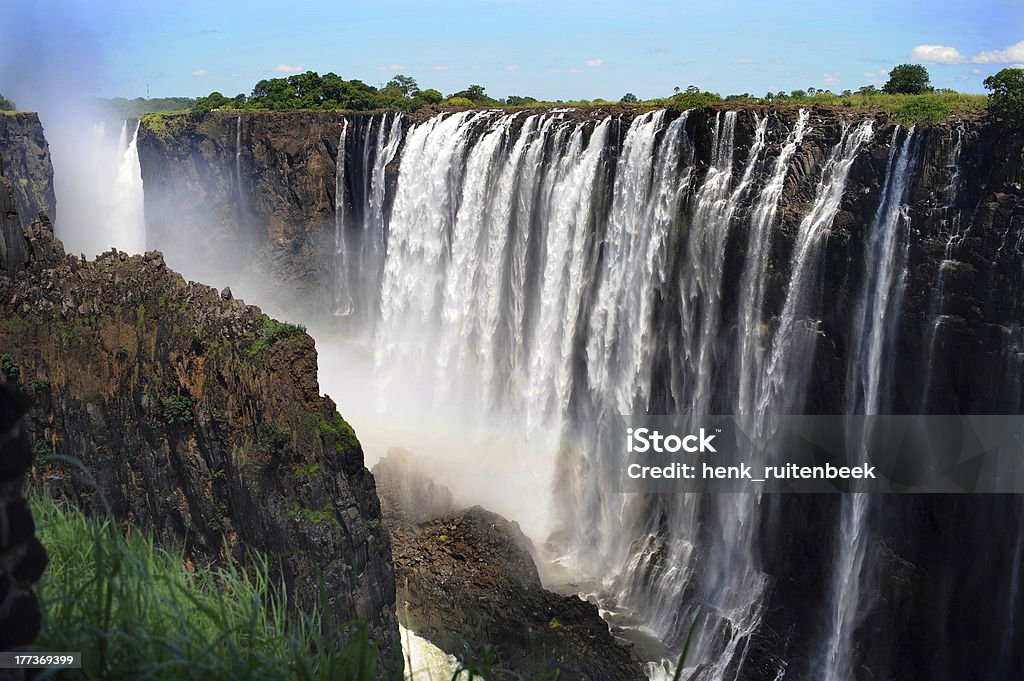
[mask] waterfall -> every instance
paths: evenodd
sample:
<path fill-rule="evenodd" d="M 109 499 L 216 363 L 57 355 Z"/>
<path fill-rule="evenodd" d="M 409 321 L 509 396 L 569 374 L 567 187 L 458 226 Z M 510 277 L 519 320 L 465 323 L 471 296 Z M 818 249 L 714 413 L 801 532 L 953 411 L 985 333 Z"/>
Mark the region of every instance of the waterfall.
<path fill-rule="evenodd" d="M 397 113 L 348 114 L 340 122 L 333 181 L 333 310 L 373 360 L 355 407 L 379 414 L 376 433 L 360 425 L 360 440 L 399 444 L 398 428 L 412 449 L 456 461 L 472 494 L 519 521 L 529 514 L 539 546 L 601 603 L 602 611 L 677 649 L 698 609 L 702 612 L 684 679 L 722 681 L 752 676 L 780 679 L 787 675 L 786 645 L 800 645 L 814 679 L 849 681 L 860 661 L 852 634 L 872 610 L 869 553 L 887 506 L 866 494 L 847 494 L 833 507 L 750 494 L 616 494 L 622 450 L 610 441 L 613 419 L 622 414 L 736 415 L 746 431 L 768 438 L 786 415 L 814 411 L 821 384 L 814 367 L 831 362 L 838 409 L 855 415 L 885 413 L 893 399 L 888 378 L 896 355 L 911 246 L 908 201 L 926 136 L 898 128 L 873 144 L 875 119 L 847 122 L 806 109 L 786 113 L 734 110 L 586 115 L 568 108 L 541 112 L 486 110 L 447 112 L 407 122 Z M 773 544 L 791 539 L 780 527 L 790 509 L 822 513 L 821 572 L 810 619 L 822 625 L 797 644 L 776 626 L 779 564 L 795 559 Z M 940 224 L 948 263 L 962 256 L 958 196 L 969 181 L 960 161 L 965 135 L 957 128 L 943 151 L 946 174 L 931 218 Z M 849 324 L 838 324 L 822 294 L 844 248 L 857 255 L 839 275 L 857 285 L 838 303 L 850 307 Z M 1003 326 L 1007 391 L 1024 376 L 1024 326 Z M 944 263 L 929 302 L 935 327 L 921 327 L 925 354 L 934 355 L 950 274 Z M 236 179 L 241 187 L 240 118 L 236 123 Z M 850 224 L 869 199 L 871 220 Z M 458 432 L 458 441 L 432 439 L 434 431 Z M 856 193 L 846 187 L 856 160 Z M 1004 248 L 1019 248 L 1007 231 Z M 834 229 L 850 241 L 829 241 Z"/>
<path fill-rule="evenodd" d="M 803 334 L 817 308 L 814 293 L 822 245 L 839 206 L 852 161 L 873 130 L 870 121 L 845 130 L 823 167 L 810 209 L 799 226 L 782 320 L 775 336 L 765 336 L 763 307 L 771 237 L 789 165 L 808 129 L 809 113 L 801 110 L 773 157 L 767 157 L 769 117 L 756 117 L 742 164 L 735 163 L 738 111 L 716 114 L 708 164 L 695 191 L 690 188 L 698 167 L 687 127 L 691 115 L 654 111 L 634 117 L 618 144 L 615 119 L 575 122 L 562 112 L 530 115 L 478 111 L 441 115 L 411 126 L 406 141 L 390 219 L 375 348 L 379 373 L 400 381 L 416 374 L 429 386 L 435 404 L 479 415 L 499 414 L 533 432 L 562 431 L 557 500 L 567 566 L 598 579 L 617 574 L 616 599 L 641 613 L 650 629 L 667 641 L 677 641 L 698 601 L 713 612 L 694 640 L 696 657 L 716 660 L 700 678 L 718 679 L 743 662 L 760 621 L 767 582 L 759 564 L 756 528 L 761 505 L 756 495 L 680 495 L 624 498 L 609 493 L 620 462 L 600 436 L 610 415 L 646 411 L 653 406 L 653 367 L 665 349 L 655 318 L 669 314 L 677 334 L 669 360 L 671 405 L 694 414 L 784 412 L 786 405 L 799 405 L 802 382 L 788 383 L 813 348 L 814 334 Z M 737 331 L 723 319 L 723 289 L 736 285 L 726 278 L 726 254 L 732 237 L 748 243 L 736 298 L 743 318 Z M 758 379 L 732 378 L 735 395 L 717 395 L 721 375 L 738 376 L 728 363 L 736 353 Z M 730 354 L 722 342 L 738 331 L 740 352 Z M 712 526 L 715 542 L 700 539 Z"/>
<path fill-rule="evenodd" d="M 841 202 L 847 177 L 860 146 L 869 139 L 873 131 L 873 121 L 863 121 L 853 129 L 844 131 L 842 138 L 834 147 L 825 165 L 815 198 L 799 226 L 790 266 L 789 282 L 778 328 L 772 340 L 762 388 L 757 399 L 757 409 L 770 414 L 800 413 L 803 388 L 810 370 L 817 333 L 817 322 L 813 317 L 819 291 L 820 251 Z"/>
<path fill-rule="evenodd" d="M 241 173 L 241 146 L 242 124 L 242 116 L 238 115 L 236 119 L 235 134 L 236 132 L 235 147 L 235 177 L 236 187 L 239 197 L 241 197 L 242 176 Z"/>
<path fill-rule="evenodd" d="M 896 144 L 901 129 L 897 126 L 893 133 L 887 165 L 885 184 L 869 235 L 865 257 L 863 292 L 854 337 L 860 341 L 850 360 L 849 395 L 846 408 L 852 413 L 871 415 L 882 413 L 885 388 L 882 381 L 891 375 L 891 369 L 885 365 L 894 341 L 903 295 L 909 228 L 907 199 L 914 160 L 914 128 L 908 131 L 902 145 Z M 869 530 L 868 526 L 872 495 L 854 492 L 842 495 L 837 566 L 835 572 L 823 680 L 828 681 L 845 681 L 853 676 L 853 635 L 860 611 Z"/>
<path fill-rule="evenodd" d="M 766 280 L 771 265 L 770 256 L 771 235 L 789 164 L 806 133 L 809 111 L 801 108 L 797 119 L 772 167 L 771 173 L 752 212 L 749 227 L 748 249 L 742 277 L 737 330 L 739 353 L 739 362 L 736 369 L 737 383 L 737 413 L 751 433 L 760 433 L 754 425 L 760 412 L 755 395 L 762 389 L 761 378 L 764 374 L 764 352 L 761 340 L 766 335 L 763 314 Z"/>
<path fill-rule="evenodd" d="M 119 144 L 119 159 L 112 188 L 108 218 L 110 226 L 107 230 L 108 244 L 132 254 L 142 253 L 145 249 L 144 193 L 138 149 L 138 139 L 139 125 L 138 121 L 129 141 L 127 132 L 128 120 L 122 126 Z"/>
<path fill-rule="evenodd" d="M 335 244 L 335 256 L 338 272 L 334 289 L 335 303 L 335 314 L 345 316 L 352 313 L 354 306 L 351 287 L 346 275 L 350 272 L 351 266 L 349 262 L 347 243 L 345 236 L 346 222 L 345 172 L 346 162 L 346 137 L 348 129 L 348 120 L 344 119 L 339 137 L 335 162 L 335 191 L 334 214 Z"/>

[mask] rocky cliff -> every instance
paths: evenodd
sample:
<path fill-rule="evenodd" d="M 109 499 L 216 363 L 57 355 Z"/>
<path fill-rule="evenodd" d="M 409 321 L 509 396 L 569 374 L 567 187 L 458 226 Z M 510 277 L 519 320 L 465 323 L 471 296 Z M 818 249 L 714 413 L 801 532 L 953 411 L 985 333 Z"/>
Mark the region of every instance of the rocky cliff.
<path fill-rule="evenodd" d="M 144 118 L 138 143 L 145 193 L 147 243 L 164 251 L 170 261 L 189 267 L 189 274 L 203 280 L 250 276 L 261 278 L 270 275 L 275 288 L 267 293 L 279 302 L 322 300 L 323 285 L 330 278 L 334 250 L 335 164 L 343 115 L 335 113 L 243 114 L 216 112 L 203 116 L 153 116 Z"/>
<path fill-rule="evenodd" d="M 401 668 L 389 535 L 382 522 L 372 476 L 365 470 L 359 442 L 330 399 L 319 394 L 315 343 L 301 328 L 278 323 L 224 291 L 188 282 L 166 266 L 160 253 L 133 256 L 111 251 L 90 262 L 66 255 L 45 219 L 29 225 L 22 260 L 6 263 L 15 275 L 0 274 L 0 353 L 3 373 L 35 398 L 28 427 L 37 454 L 78 458 L 89 474 L 80 475 L 75 467 L 51 462 L 37 469 L 38 482 L 101 513 L 106 503 L 126 527 L 153 532 L 159 541 L 183 542 L 190 560 L 208 562 L 231 558 L 245 562 L 247 547 L 258 549 L 280 564 L 291 593 L 303 607 L 319 606 L 324 588 L 329 620 L 336 625 L 358 618 L 367 624 L 388 665 Z"/>
<path fill-rule="evenodd" d="M 23 226 L 27 226 L 41 212 L 45 212 L 52 220 L 56 220 L 56 201 L 53 182 L 53 172 L 48 145 L 38 115 L 32 112 L 0 112 L 0 175 L 6 175 L 11 183 L 17 208 Z"/>

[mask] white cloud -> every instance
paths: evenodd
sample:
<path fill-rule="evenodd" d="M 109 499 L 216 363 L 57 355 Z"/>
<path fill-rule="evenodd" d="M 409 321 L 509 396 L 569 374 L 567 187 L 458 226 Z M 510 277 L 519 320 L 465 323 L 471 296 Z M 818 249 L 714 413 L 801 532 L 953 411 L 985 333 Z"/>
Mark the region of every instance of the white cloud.
<path fill-rule="evenodd" d="M 274 71 L 278 73 L 298 73 L 303 71 L 302 67 L 297 65 L 292 65 L 281 63 L 274 67 Z"/>
<path fill-rule="evenodd" d="M 876 83 L 882 82 L 888 78 L 889 72 L 887 69 L 882 68 L 875 71 L 866 71 L 863 75 L 869 82 Z"/>
<path fill-rule="evenodd" d="M 381 65 L 374 67 L 375 70 L 381 72 L 397 72 L 402 70 L 405 68 L 403 65 L 393 64 L 388 65 Z"/>
<path fill-rule="evenodd" d="M 604 62 L 603 58 L 594 58 L 586 60 L 586 66 L 593 68 L 600 67 Z"/>
<path fill-rule="evenodd" d="M 772 63 L 777 65 L 781 65 L 786 64 L 784 60 L 780 58 L 774 58 L 773 60 L 772 58 Z"/>
<path fill-rule="evenodd" d="M 518 71 L 519 69 L 520 68 L 518 64 L 509 64 L 505 65 L 505 70 L 508 71 Z"/>
<path fill-rule="evenodd" d="M 471 70 L 476 71 L 481 71 L 483 67 L 481 65 L 477 64 L 471 66 Z"/>
<path fill-rule="evenodd" d="M 826 85 L 838 85 L 840 81 L 838 72 L 831 73 L 825 73 L 823 77 L 823 83 Z"/>
<path fill-rule="evenodd" d="M 972 57 L 971 61 L 978 63 L 1001 63 L 1024 62 L 1024 40 L 1021 41 L 1002 50 L 997 50 L 982 52 Z"/>
<path fill-rule="evenodd" d="M 955 64 L 964 62 L 965 58 L 955 47 L 939 45 L 917 45 L 911 50 L 911 59 L 924 63 Z"/>
<path fill-rule="evenodd" d="M 569 73 L 574 73 L 574 74 L 583 72 L 581 70 L 581 69 L 574 67 L 570 67 L 568 70 Z"/>
<path fill-rule="evenodd" d="M 552 67 L 547 69 L 548 73 L 555 74 L 559 72 L 559 69 L 557 68 Z"/>
<path fill-rule="evenodd" d="M 756 59 L 746 57 L 736 58 L 735 63 L 740 64 L 751 64 L 756 63 Z"/>
<path fill-rule="evenodd" d="M 191 75 L 196 77 L 200 77 L 208 75 L 208 71 L 205 69 L 196 69 L 191 72 Z"/>

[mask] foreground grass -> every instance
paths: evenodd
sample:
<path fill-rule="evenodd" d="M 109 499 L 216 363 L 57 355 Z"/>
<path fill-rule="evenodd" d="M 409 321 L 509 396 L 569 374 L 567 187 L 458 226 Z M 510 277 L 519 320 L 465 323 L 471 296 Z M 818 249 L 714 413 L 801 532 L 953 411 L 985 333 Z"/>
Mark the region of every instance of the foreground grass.
<path fill-rule="evenodd" d="M 43 631 L 36 645 L 39 650 L 83 652 L 83 669 L 61 673 L 61 678 L 112 679 L 290 679 L 362 681 L 376 678 L 376 655 L 362 628 L 352 627 L 348 646 L 339 650 L 321 634 L 320 617 L 298 614 L 287 606 L 287 595 L 278 595 L 266 560 L 254 554 L 251 569 L 244 571 L 233 565 L 220 569 L 186 570 L 183 556 L 157 548 L 150 537 L 137 532 L 127 539 L 112 522 L 92 519 L 70 505 L 37 494 L 30 499 L 39 537 L 49 552 L 50 564 L 37 588 L 43 608 Z"/>

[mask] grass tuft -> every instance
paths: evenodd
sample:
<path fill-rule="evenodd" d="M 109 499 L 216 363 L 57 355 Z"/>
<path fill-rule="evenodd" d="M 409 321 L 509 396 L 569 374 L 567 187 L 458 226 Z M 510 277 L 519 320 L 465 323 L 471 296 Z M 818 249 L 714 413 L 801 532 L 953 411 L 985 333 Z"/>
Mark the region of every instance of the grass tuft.
<path fill-rule="evenodd" d="M 362 626 L 354 625 L 346 631 L 347 643 L 339 648 L 333 635 L 325 634 L 319 614 L 305 615 L 289 607 L 287 592 L 273 580 L 267 559 L 254 552 L 248 570 L 231 564 L 221 568 L 192 568 L 183 554 L 161 550 L 145 533 L 135 532 L 126 539 L 111 521 L 90 518 L 74 506 L 37 493 L 30 499 L 39 537 L 49 552 L 50 564 L 38 586 L 43 613 L 43 629 L 35 649 L 82 651 L 83 669 L 64 672 L 63 678 L 106 679 L 298 679 L 306 681 L 368 681 L 376 678 L 376 653 Z"/>

